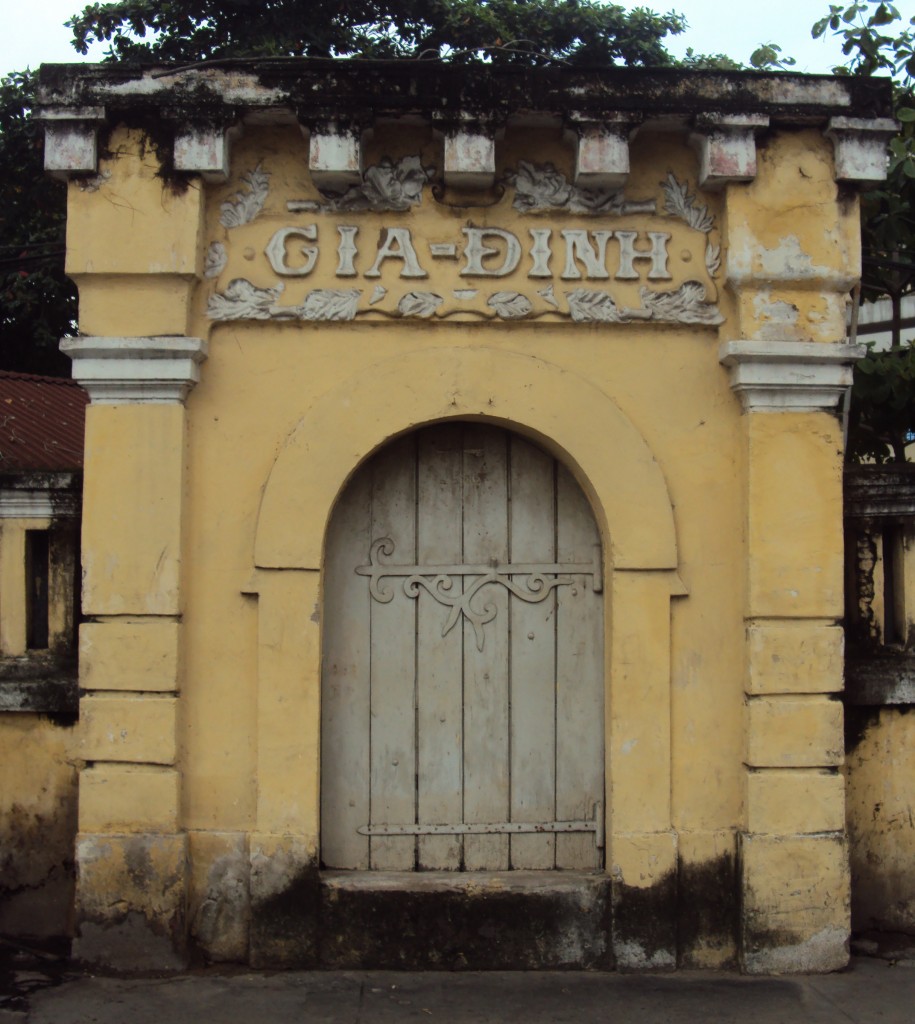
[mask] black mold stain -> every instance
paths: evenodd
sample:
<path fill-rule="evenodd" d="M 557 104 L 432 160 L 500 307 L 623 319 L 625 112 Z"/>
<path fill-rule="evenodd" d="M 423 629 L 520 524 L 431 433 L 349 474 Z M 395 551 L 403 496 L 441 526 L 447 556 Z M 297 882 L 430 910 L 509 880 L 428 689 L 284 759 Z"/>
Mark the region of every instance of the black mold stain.
<path fill-rule="evenodd" d="M 677 954 L 677 873 L 675 869 L 663 875 L 659 881 L 649 887 L 641 888 L 617 882 L 613 884 L 613 934 L 615 943 L 637 946 L 644 954 L 646 968 L 651 967 L 651 962 L 659 952 L 667 962 L 674 962 Z"/>
<path fill-rule="evenodd" d="M 739 904 L 736 853 L 726 853 L 715 859 L 696 864 L 679 864 L 678 876 L 677 909 L 678 967 L 699 966 L 692 961 L 692 953 L 701 949 L 722 949 L 736 951 Z M 736 966 L 736 959 L 733 953 L 719 965 L 724 968 Z"/>
<path fill-rule="evenodd" d="M 250 959 L 253 967 L 267 966 L 311 968 L 318 965 L 318 935 L 320 927 L 320 875 L 316 864 L 310 864 L 303 867 L 286 889 L 263 900 L 252 900 L 250 932 Z"/>
<path fill-rule="evenodd" d="M 609 937 L 610 908 L 609 879 L 591 889 L 586 907 L 578 893 L 487 889 L 454 891 L 362 890 L 325 887 L 322 904 L 320 961 L 323 967 L 341 969 L 430 969 L 459 970 L 520 969 L 612 969 Z"/>
<path fill-rule="evenodd" d="M 846 706 L 844 712 L 844 747 L 846 756 L 852 754 L 864 739 L 870 729 L 878 723 L 882 707 L 856 706 Z"/>

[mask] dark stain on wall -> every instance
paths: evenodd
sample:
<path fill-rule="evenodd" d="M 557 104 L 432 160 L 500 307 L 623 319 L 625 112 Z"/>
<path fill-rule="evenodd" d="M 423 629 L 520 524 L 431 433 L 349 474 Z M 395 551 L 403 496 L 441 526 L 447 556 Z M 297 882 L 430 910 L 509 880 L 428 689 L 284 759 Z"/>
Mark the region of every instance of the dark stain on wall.
<path fill-rule="evenodd" d="M 320 874 L 316 863 L 304 865 L 283 890 L 265 898 L 252 897 L 250 931 L 250 962 L 253 967 L 286 967 L 309 968 L 318 966 L 318 938 L 321 900 Z"/>
<path fill-rule="evenodd" d="M 613 881 L 613 940 L 616 948 L 625 947 L 629 951 L 627 967 L 633 970 L 671 968 L 677 963 L 677 874 L 675 870 L 667 873 L 649 887 L 636 887 Z"/>
<path fill-rule="evenodd" d="M 561 884 L 530 889 L 486 884 L 431 890 L 410 887 L 409 882 L 384 888 L 357 889 L 330 885 L 322 888 L 320 961 L 323 967 L 350 969 L 379 968 L 389 969 L 502 970 L 555 969 L 608 969 L 613 967 L 609 941 L 610 907 L 609 879 L 597 876 L 592 884 L 574 889 Z"/>
<path fill-rule="evenodd" d="M 738 879 L 735 853 L 726 853 L 713 860 L 694 864 L 680 863 L 678 871 L 677 910 L 678 966 L 686 968 L 704 966 L 695 956 L 702 950 L 718 950 L 725 954 L 719 965 L 725 969 L 736 965 L 736 948 L 739 913 Z"/>

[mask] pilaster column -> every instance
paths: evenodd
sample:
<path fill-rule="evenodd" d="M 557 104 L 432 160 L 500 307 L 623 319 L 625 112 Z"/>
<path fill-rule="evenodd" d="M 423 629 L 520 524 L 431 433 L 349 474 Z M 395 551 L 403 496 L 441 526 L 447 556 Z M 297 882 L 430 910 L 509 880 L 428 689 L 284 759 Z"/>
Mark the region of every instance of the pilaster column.
<path fill-rule="evenodd" d="M 719 356 L 744 407 L 743 435 L 747 464 L 745 747 L 745 816 L 738 854 L 742 896 L 741 951 L 743 968 L 751 973 L 833 970 L 847 963 L 849 892 L 844 812 L 842 704 L 843 634 L 839 620 L 843 612 L 842 435 L 836 412 L 842 394 L 851 382 L 851 363 L 862 351 L 854 346 L 790 342 L 739 341 L 722 344 Z"/>
<path fill-rule="evenodd" d="M 613 690 L 605 708 L 606 776 L 610 781 L 607 858 L 612 887 L 614 959 L 618 968 L 631 970 L 670 969 L 677 965 L 676 887 L 677 883 L 677 837 L 671 822 L 670 631 L 671 599 L 686 592 L 675 571 L 614 570 L 610 576 L 612 624 L 608 668 Z"/>
<path fill-rule="evenodd" d="M 86 763 L 80 774 L 76 956 L 84 960 L 133 969 L 160 969 L 180 966 L 184 960 L 187 842 L 180 815 L 181 778 L 178 729 L 182 680 L 181 650 L 183 505 L 185 490 L 185 396 L 197 381 L 207 347 L 202 339 L 183 337 L 87 337 L 61 343 L 73 362 L 74 377 L 88 390 L 91 402 L 87 410 L 82 546 L 84 623 L 80 629 L 81 753 Z"/>

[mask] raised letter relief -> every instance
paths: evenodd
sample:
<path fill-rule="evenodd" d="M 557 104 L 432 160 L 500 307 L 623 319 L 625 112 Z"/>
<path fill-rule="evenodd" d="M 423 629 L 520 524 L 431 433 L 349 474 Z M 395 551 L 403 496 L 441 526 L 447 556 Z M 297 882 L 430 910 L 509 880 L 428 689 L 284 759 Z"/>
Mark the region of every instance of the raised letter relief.
<path fill-rule="evenodd" d="M 570 218 L 558 214 L 555 225 L 512 230 L 493 225 L 437 223 L 432 231 L 423 221 L 407 227 L 403 219 L 362 226 L 316 216 L 301 224 L 274 226 L 263 251 L 268 276 L 233 263 L 233 245 L 245 261 L 255 259 L 255 246 L 242 247 L 246 231 L 230 235 L 233 244 L 213 240 L 206 254 L 204 275 L 229 283 L 209 298 L 207 316 L 216 321 L 388 320 L 535 321 L 618 324 L 641 322 L 714 325 L 724 322 L 717 305 L 721 254 L 713 211 L 671 172 L 656 186 L 663 199 L 628 202 L 619 190 L 577 188 L 551 166 L 520 162 L 513 206 L 525 212 L 563 211 L 602 215 L 588 226 L 568 226 Z M 362 184 L 326 204 L 290 200 L 288 209 L 406 210 L 420 202 L 429 173 L 417 156 L 371 166 Z M 242 177 L 244 185 L 222 207 L 222 224 L 237 227 L 248 223 L 265 206 L 267 176 L 259 166 Z M 429 276 L 429 259 L 461 260 L 456 266 L 440 265 L 442 283 L 436 291 L 412 289 Z M 459 285 L 485 278 L 505 289 L 489 291 Z M 252 241 L 268 231 L 259 223 L 247 233 Z M 612 229 L 605 226 L 609 216 L 630 218 Z M 281 301 L 287 279 L 300 286 Z M 458 235 L 458 242 L 445 241 L 447 229 Z M 336 286 L 359 283 L 364 290 Z M 559 282 L 568 282 L 569 291 L 557 289 Z M 652 214 L 647 224 L 636 215 Z"/>
<path fill-rule="evenodd" d="M 498 609 L 494 603 L 486 602 L 474 608 L 474 600 L 486 586 L 501 585 L 515 597 L 528 603 L 541 603 L 555 588 L 576 583 L 572 575 L 591 575 L 594 593 L 601 592 L 602 584 L 599 549 L 595 548 L 595 560 L 590 563 L 497 564 L 485 565 L 461 564 L 428 566 L 383 564 L 379 556 L 391 557 L 396 546 L 390 538 L 379 538 L 371 543 L 369 564 L 356 567 L 357 574 L 369 577 L 369 590 L 372 598 L 381 603 L 388 603 L 394 599 L 394 588 L 382 582 L 387 578 L 404 578 L 403 594 L 415 600 L 423 589 L 439 603 L 451 609 L 440 634 L 444 637 L 463 615 L 473 628 L 478 650 L 483 651 L 484 639 L 483 626 L 494 619 Z M 463 588 L 453 577 L 476 577 Z M 527 577 L 522 582 L 517 577 Z"/>

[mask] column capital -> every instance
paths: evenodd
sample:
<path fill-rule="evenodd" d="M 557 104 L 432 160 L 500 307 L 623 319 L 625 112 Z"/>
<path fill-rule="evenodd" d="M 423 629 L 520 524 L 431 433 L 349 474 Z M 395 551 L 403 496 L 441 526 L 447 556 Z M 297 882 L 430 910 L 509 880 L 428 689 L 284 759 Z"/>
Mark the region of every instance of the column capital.
<path fill-rule="evenodd" d="M 629 143 L 642 121 L 642 115 L 631 112 L 609 111 L 599 115 L 572 111 L 568 116 L 570 131 L 575 140 L 575 184 L 581 188 L 604 189 L 622 188 L 626 183 L 630 172 Z"/>
<path fill-rule="evenodd" d="M 700 160 L 699 185 L 707 189 L 719 189 L 730 183 L 751 181 L 756 177 L 757 167 L 755 133 L 769 126 L 769 116 L 764 114 L 746 113 L 709 113 L 700 114 L 696 117 L 691 142 L 698 149 Z"/>
<path fill-rule="evenodd" d="M 54 177 L 66 179 L 77 174 L 95 174 L 98 168 L 97 139 L 98 126 L 105 121 L 106 112 L 104 107 L 47 107 L 36 113 L 36 118 L 44 122 L 45 128 L 44 167 L 46 172 Z"/>
<path fill-rule="evenodd" d="M 483 192 L 495 183 L 495 144 L 496 130 L 491 118 L 466 111 L 448 114 L 433 113 L 433 122 L 444 137 L 444 179 L 447 186 Z"/>
<path fill-rule="evenodd" d="M 719 362 L 729 370 L 731 389 L 739 395 L 745 411 L 788 411 L 801 412 L 834 410 L 852 381 L 854 361 L 864 355 L 864 346 L 804 342 L 769 342 L 746 340 L 725 342 L 719 348 Z"/>
<path fill-rule="evenodd" d="M 835 154 L 835 176 L 837 181 L 855 182 L 865 184 L 885 180 L 888 162 L 887 143 L 897 132 L 900 126 L 891 118 L 858 118 L 839 116 L 830 119 L 825 134 L 833 143 Z"/>
<path fill-rule="evenodd" d="M 363 125 L 355 123 L 332 123 L 302 127 L 308 134 L 309 155 L 308 160 L 309 172 L 316 188 L 332 192 L 344 192 L 347 188 L 362 183 L 363 165 Z"/>
<path fill-rule="evenodd" d="M 179 336 L 152 336 L 148 337 L 84 337 L 62 340 L 60 349 L 72 359 L 74 377 L 87 391 L 93 404 L 121 405 L 126 404 L 182 404 L 190 390 L 200 379 L 199 366 L 207 357 L 207 343 L 205 339 Z"/>
<path fill-rule="evenodd" d="M 223 125 L 202 126 L 181 125 L 176 130 L 174 148 L 174 166 L 177 171 L 200 174 L 207 182 L 220 183 L 226 181 L 230 172 L 230 146 L 232 138 L 240 133 L 240 129 Z"/>

